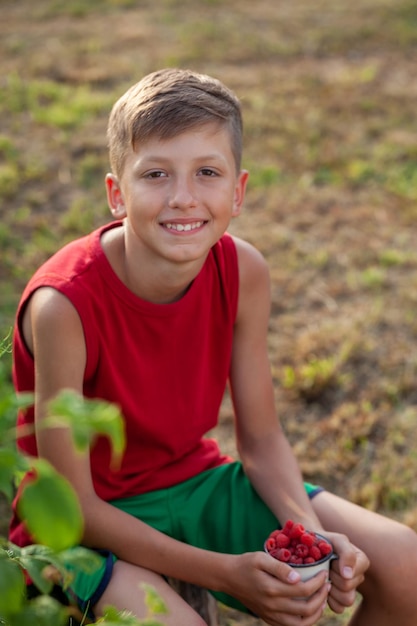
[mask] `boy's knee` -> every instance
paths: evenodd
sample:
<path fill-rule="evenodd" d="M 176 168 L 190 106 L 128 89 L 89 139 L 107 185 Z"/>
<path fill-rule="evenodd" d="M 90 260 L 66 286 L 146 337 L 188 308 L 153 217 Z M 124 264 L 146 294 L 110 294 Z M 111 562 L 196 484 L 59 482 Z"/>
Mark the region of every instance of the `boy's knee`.
<path fill-rule="evenodd" d="M 373 589 L 374 594 L 378 601 L 392 605 L 397 602 L 399 607 L 406 609 L 406 605 L 410 604 L 416 607 L 417 601 L 415 590 L 415 582 L 417 578 L 417 534 L 410 528 L 404 525 L 398 525 L 390 537 L 388 546 L 383 545 L 382 540 L 378 550 L 382 558 L 373 563 L 371 558 L 371 566 L 367 575 L 369 585 L 368 590 Z"/>
<path fill-rule="evenodd" d="M 381 545 L 381 550 L 386 551 L 392 560 L 392 564 L 395 569 L 395 564 L 396 564 L 404 568 L 411 567 L 417 567 L 417 535 L 415 531 L 406 525 L 399 525 L 395 528 L 395 532 L 391 533 L 389 540 L 389 545 L 385 546 Z"/>
<path fill-rule="evenodd" d="M 411 576 L 414 581 L 417 580 L 417 533 L 412 529 L 407 526 L 402 526 L 396 543 L 396 547 L 398 556 L 397 557 L 401 564 L 404 573 L 403 576 Z"/>

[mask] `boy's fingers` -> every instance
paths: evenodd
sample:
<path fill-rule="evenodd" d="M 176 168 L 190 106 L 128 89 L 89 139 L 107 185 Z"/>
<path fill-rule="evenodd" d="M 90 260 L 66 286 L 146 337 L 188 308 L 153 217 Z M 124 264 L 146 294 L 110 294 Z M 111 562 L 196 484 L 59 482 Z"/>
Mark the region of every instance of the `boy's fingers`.
<path fill-rule="evenodd" d="M 276 578 L 283 582 L 288 583 L 295 584 L 301 580 L 300 574 L 293 568 L 284 562 L 278 560 L 270 556 L 265 554 L 266 571 Z"/>
<path fill-rule="evenodd" d="M 296 593 L 295 591 L 288 592 L 290 596 L 298 595 L 296 596 L 308 597 L 317 592 L 326 582 L 328 578 L 328 574 L 324 571 L 320 572 L 308 580 L 304 582 L 301 581 L 301 577 L 298 571 L 286 563 L 273 559 L 272 558 L 273 564 L 269 563 L 268 572 L 277 579 L 286 584 L 290 584 L 292 586 L 300 582 L 303 586 L 302 590 L 298 589 Z"/>
<path fill-rule="evenodd" d="M 338 570 L 341 577 L 346 580 L 350 580 L 358 578 L 361 582 L 365 572 L 369 566 L 369 561 L 365 554 L 355 546 L 351 545 L 351 550 L 347 553 L 341 555 L 338 564 Z"/>
<path fill-rule="evenodd" d="M 366 570 L 369 565 L 366 555 L 348 540 L 348 538 L 343 535 L 337 535 L 332 538 L 335 551 L 339 558 L 332 563 L 332 569 L 339 573 L 342 578 L 346 580 L 351 580 Z"/>

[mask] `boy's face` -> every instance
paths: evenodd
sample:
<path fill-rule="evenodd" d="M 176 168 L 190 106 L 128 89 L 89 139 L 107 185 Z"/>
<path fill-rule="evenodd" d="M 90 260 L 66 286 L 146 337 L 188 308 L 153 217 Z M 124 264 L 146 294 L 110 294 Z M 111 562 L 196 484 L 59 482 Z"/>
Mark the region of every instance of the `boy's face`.
<path fill-rule="evenodd" d="M 114 217 L 119 218 L 127 217 L 127 234 L 138 251 L 146 252 L 154 262 L 158 257 L 175 262 L 186 262 L 205 258 L 209 250 L 224 233 L 233 217 L 239 214 L 243 202 L 248 173 L 244 171 L 237 173 L 228 130 L 215 124 L 208 124 L 197 129 L 186 131 L 170 139 L 152 138 L 129 153 L 121 180 L 109 174 L 106 179 L 108 199 Z"/>

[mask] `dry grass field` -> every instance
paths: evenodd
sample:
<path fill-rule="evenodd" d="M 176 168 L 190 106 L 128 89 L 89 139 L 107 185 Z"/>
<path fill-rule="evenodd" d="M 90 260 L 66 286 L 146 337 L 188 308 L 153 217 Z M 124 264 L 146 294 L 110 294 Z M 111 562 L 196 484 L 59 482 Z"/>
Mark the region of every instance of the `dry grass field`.
<path fill-rule="evenodd" d="M 363 505 L 399 519 L 417 529 L 417 115 L 417 6 L 414 0 L 256 0 L 88 0 L 1 0 L 0 41 L 0 331 L 4 337 L 12 324 L 15 307 L 24 283 L 37 266 L 63 243 L 109 220 L 102 180 L 108 168 L 104 130 L 111 104 L 127 87 L 148 72 L 166 66 L 188 67 L 217 76 L 235 90 L 242 101 L 246 126 L 244 166 L 251 172 L 244 214 L 232 224 L 231 231 L 253 242 L 270 262 L 272 285 L 270 352 L 279 413 L 306 477 Z M 233 418 L 226 398 L 217 434 L 227 452 L 233 452 Z M 223 625 L 261 623 L 233 613 L 223 612 Z M 327 613 L 320 626 L 342 625 L 348 620 Z"/>

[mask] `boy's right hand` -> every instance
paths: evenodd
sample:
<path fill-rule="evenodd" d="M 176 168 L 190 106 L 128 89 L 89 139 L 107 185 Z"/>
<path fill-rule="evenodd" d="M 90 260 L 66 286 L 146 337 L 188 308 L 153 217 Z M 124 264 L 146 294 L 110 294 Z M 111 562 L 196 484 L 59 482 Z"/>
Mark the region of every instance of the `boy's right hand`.
<path fill-rule="evenodd" d="M 327 581 L 327 572 L 321 572 L 307 582 L 301 582 L 299 574 L 287 564 L 272 558 L 267 553 L 257 552 L 229 556 L 229 560 L 227 588 L 222 589 L 243 603 L 246 607 L 271 626 L 312 626 L 317 623 L 326 606 L 330 585 Z"/>

